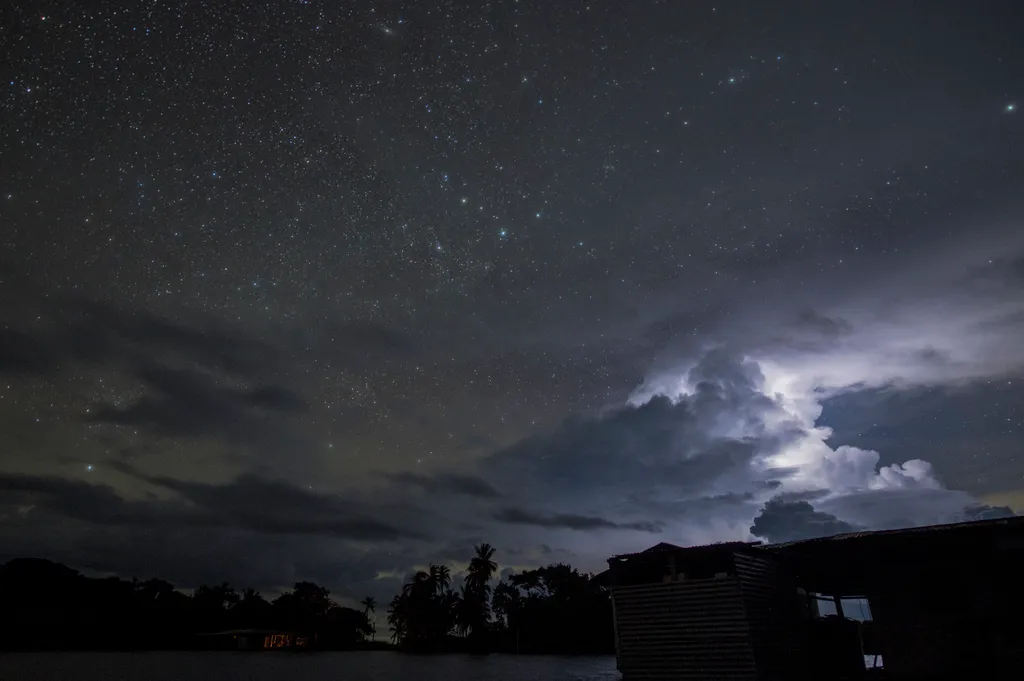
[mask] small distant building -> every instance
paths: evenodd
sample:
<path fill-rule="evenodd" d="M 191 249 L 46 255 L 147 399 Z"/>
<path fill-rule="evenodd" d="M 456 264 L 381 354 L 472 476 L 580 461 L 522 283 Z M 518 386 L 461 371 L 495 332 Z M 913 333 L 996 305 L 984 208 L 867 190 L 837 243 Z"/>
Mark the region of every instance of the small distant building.
<path fill-rule="evenodd" d="M 739 542 L 684 548 L 663 542 L 642 552 L 609 558 L 618 667 L 625 681 L 701 679 L 812 680 L 871 678 L 920 679 L 1006 678 L 1010 669 L 1016 677 L 1024 671 L 1024 517 L 889 531 L 861 532 L 776 545 Z"/>
<path fill-rule="evenodd" d="M 304 634 L 277 630 L 255 629 L 239 629 L 212 633 L 202 635 L 211 647 L 228 650 L 305 650 L 310 648 L 310 638 Z"/>

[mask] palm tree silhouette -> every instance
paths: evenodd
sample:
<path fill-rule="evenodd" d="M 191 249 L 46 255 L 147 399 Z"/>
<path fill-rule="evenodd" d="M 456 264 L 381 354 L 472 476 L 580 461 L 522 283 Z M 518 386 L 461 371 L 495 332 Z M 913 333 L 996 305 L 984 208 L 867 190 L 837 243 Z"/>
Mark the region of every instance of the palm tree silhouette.
<path fill-rule="evenodd" d="M 478 637 L 483 634 L 490 621 L 490 581 L 498 566 L 493 560 L 495 550 L 490 544 L 482 543 L 474 547 L 476 555 L 471 559 L 467 572 L 463 594 L 463 607 L 464 615 L 461 628 L 473 636 Z"/>
<path fill-rule="evenodd" d="M 429 574 L 434 586 L 435 593 L 440 595 L 446 592 L 451 583 L 451 578 L 450 569 L 445 565 L 431 565 Z"/>
<path fill-rule="evenodd" d="M 494 583 L 499 567 L 494 559 L 495 550 L 490 544 L 482 543 L 474 547 L 462 584 L 451 586 L 451 571 L 447 566 L 434 564 L 412 575 L 388 606 L 387 621 L 392 633 L 391 638 L 401 649 L 416 652 L 472 651 L 561 652 L 581 653 L 608 652 L 614 649 L 614 631 L 610 593 L 605 583 L 562 563 L 513 573 Z"/>
<path fill-rule="evenodd" d="M 413 575 L 412 581 L 403 585 L 403 591 L 409 594 L 419 593 L 419 592 L 423 591 L 425 586 L 430 585 L 432 591 L 431 576 L 428 572 L 420 570 Z"/>
<path fill-rule="evenodd" d="M 367 596 L 359 603 L 365 607 L 363 613 L 371 627 L 372 640 L 375 640 L 375 622 L 370 621 L 369 614 L 375 612 L 376 601 L 373 597 Z"/>
<path fill-rule="evenodd" d="M 489 582 L 497 568 L 497 564 L 492 560 L 495 552 L 494 547 L 487 543 L 482 543 L 474 547 L 476 554 L 471 560 L 468 570 L 467 580 L 471 586 L 476 588 L 489 587 Z"/>
<path fill-rule="evenodd" d="M 395 595 L 388 606 L 387 613 L 387 620 L 392 630 L 392 634 L 391 638 L 393 643 L 400 644 L 406 631 L 407 621 L 407 596 L 404 591 L 402 594 Z"/>

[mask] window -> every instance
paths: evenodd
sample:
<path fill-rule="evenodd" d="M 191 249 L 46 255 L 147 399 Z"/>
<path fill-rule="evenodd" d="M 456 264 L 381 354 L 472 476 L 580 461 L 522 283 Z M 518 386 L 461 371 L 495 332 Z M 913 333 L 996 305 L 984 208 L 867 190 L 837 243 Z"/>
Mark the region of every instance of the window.
<path fill-rule="evenodd" d="M 859 597 L 847 597 L 840 600 L 844 617 L 855 621 L 866 622 L 872 621 L 872 615 L 867 598 Z"/>
<path fill-rule="evenodd" d="M 830 616 L 838 616 L 838 611 L 834 597 L 818 593 L 811 593 L 811 603 L 813 610 L 814 616 L 818 618 L 822 618 Z"/>
<path fill-rule="evenodd" d="M 837 597 L 831 595 L 818 593 L 809 594 L 814 616 L 821 618 L 832 616 L 839 616 L 841 610 L 843 617 L 850 620 L 862 622 L 873 621 L 871 610 L 867 599 L 861 596 Z"/>

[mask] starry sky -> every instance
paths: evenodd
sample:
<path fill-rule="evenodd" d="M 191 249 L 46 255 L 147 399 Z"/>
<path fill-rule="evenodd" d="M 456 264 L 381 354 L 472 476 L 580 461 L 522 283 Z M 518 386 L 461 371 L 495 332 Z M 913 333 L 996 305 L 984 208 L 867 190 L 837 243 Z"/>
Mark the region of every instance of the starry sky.
<path fill-rule="evenodd" d="M 15 2 L 0 9 L 0 558 L 39 555 L 95 572 L 164 577 L 184 587 L 221 579 L 272 591 L 300 578 L 324 582 L 340 600 L 391 596 L 409 571 L 430 561 L 464 566 L 472 543 L 489 540 L 506 570 L 562 560 L 597 571 L 606 557 L 662 541 L 781 540 L 817 530 L 886 527 L 988 517 L 1024 507 L 1024 112 L 1024 13 L 1011 2 L 456 2 Z"/>

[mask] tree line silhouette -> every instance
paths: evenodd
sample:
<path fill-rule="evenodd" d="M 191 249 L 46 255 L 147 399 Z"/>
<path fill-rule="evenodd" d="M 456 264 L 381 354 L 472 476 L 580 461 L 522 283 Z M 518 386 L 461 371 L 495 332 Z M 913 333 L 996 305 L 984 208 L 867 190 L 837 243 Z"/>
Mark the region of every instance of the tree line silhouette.
<path fill-rule="evenodd" d="M 562 563 L 511 574 L 491 588 L 497 566 L 494 560 L 494 547 L 480 543 L 470 561 L 462 584 L 457 590 L 453 588 L 450 569 L 443 565 L 431 565 L 428 570 L 417 572 L 388 605 L 387 616 L 392 641 L 402 649 L 420 652 L 463 650 L 477 652 L 562 653 L 614 653 L 613 617 L 610 596 L 606 588 L 591 576 Z"/>
<path fill-rule="evenodd" d="M 115 577 L 89 578 L 63 565 L 40 559 L 16 559 L 0 566 L 0 649 L 175 649 L 217 647 L 224 641 L 204 635 L 237 628 L 301 632 L 314 638 L 317 648 L 338 649 L 364 647 L 374 634 L 369 616 L 375 604 L 366 598 L 363 611 L 336 605 L 327 589 L 310 582 L 300 582 L 270 602 L 252 588 L 239 593 L 228 584 L 198 587 L 190 597 L 162 579 L 126 580 Z"/>
<path fill-rule="evenodd" d="M 227 583 L 200 586 L 189 596 L 162 579 L 89 578 L 64 565 L 40 559 L 16 559 L 0 566 L 0 649 L 186 649 L 212 646 L 213 639 L 204 634 L 243 629 L 296 632 L 310 636 L 319 650 L 391 646 L 410 652 L 609 653 L 614 651 L 611 602 L 607 589 L 591 576 L 562 563 L 511 574 L 494 584 L 497 571 L 494 548 L 487 544 L 476 545 L 461 584 L 454 585 L 450 567 L 432 564 L 427 570 L 416 572 L 386 608 L 391 644 L 376 640 L 373 618 L 378 603 L 370 596 L 361 601 L 362 610 L 337 605 L 326 588 L 304 581 L 270 601 L 251 588 L 238 592 Z"/>

